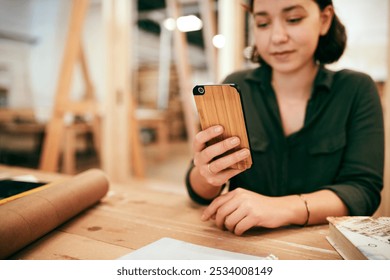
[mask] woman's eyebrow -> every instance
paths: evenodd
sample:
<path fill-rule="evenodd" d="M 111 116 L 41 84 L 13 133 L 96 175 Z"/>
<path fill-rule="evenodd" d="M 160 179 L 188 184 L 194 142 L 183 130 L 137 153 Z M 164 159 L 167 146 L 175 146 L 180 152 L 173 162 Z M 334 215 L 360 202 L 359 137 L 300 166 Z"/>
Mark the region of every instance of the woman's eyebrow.
<path fill-rule="evenodd" d="M 261 11 L 254 13 L 255 18 L 257 16 L 266 16 L 270 15 L 266 12 L 264 11 Z"/>
<path fill-rule="evenodd" d="M 282 13 L 286 13 L 290 12 L 294 10 L 306 10 L 300 5 L 291 5 L 293 6 L 289 6 L 282 9 Z M 255 18 L 257 16 L 268 16 L 269 14 L 268 12 L 264 11 L 258 11 L 254 13 Z"/>
<path fill-rule="evenodd" d="M 294 6 L 290 6 L 282 9 L 283 13 L 287 13 L 294 10 L 303 10 L 305 11 L 304 7 L 303 7 L 300 5 L 292 5 Z"/>

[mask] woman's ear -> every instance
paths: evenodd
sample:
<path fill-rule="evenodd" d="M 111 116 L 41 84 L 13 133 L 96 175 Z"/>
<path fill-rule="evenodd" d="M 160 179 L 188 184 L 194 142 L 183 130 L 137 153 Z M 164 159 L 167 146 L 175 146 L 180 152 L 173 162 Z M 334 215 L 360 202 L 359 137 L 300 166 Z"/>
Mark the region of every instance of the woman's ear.
<path fill-rule="evenodd" d="M 334 16 L 334 9 L 332 5 L 327 5 L 321 12 L 321 26 L 320 35 L 322 36 L 326 35 L 329 30 L 330 27 Z"/>

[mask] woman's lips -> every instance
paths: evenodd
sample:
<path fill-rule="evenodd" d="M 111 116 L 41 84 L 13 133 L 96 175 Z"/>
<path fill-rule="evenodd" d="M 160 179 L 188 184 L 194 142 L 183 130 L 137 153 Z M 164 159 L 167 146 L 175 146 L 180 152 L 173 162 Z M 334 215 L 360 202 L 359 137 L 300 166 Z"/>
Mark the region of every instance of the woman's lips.
<path fill-rule="evenodd" d="M 281 60 L 286 59 L 295 51 L 288 50 L 290 51 L 284 51 L 272 52 L 271 55 L 277 59 Z"/>

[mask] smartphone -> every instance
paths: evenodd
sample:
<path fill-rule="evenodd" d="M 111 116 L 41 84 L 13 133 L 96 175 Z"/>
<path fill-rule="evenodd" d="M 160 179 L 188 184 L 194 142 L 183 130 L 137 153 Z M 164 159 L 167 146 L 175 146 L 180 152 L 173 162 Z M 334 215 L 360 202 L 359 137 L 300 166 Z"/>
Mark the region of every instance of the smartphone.
<path fill-rule="evenodd" d="M 224 133 L 208 142 L 207 145 L 211 145 L 233 136 L 236 136 L 240 138 L 240 145 L 229 151 L 226 153 L 228 154 L 246 147 L 250 150 L 250 145 L 245 120 L 244 112 L 241 100 L 241 93 L 236 84 L 222 84 L 214 85 L 196 85 L 193 89 L 193 94 L 202 130 L 215 125 L 222 125 L 224 128 Z M 252 163 L 252 158 L 250 155 L 248 158 L 232 166 L 232 168 L 239 169 L 247 169 L 251 167 Z"/>
<path fill-rule="evenodd" d="M 0 182 L 0 205 L 5 203 L 28 194 L 30 192 L 37 191 L 41 188 L 45 186 L 49 183 L 43 182 L 36 182 L 22 181 L 10 179 L 1 179 Z"/>

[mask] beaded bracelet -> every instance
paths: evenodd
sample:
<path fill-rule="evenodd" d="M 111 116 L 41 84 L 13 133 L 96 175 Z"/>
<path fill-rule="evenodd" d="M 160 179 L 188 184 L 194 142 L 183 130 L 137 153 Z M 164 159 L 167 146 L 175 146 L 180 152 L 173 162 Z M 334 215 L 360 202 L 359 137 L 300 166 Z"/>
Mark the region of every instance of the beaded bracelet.
<path fill-rule="evenodd" d="M 309 222 L 310 216 L 310 212 L 307 201 L 301 194 L 297 195 L 302 199 L 305 205 L 306 210 L 307 214 L 307 218 L 305 222 L 302 226 L 307 226 Z"/>

